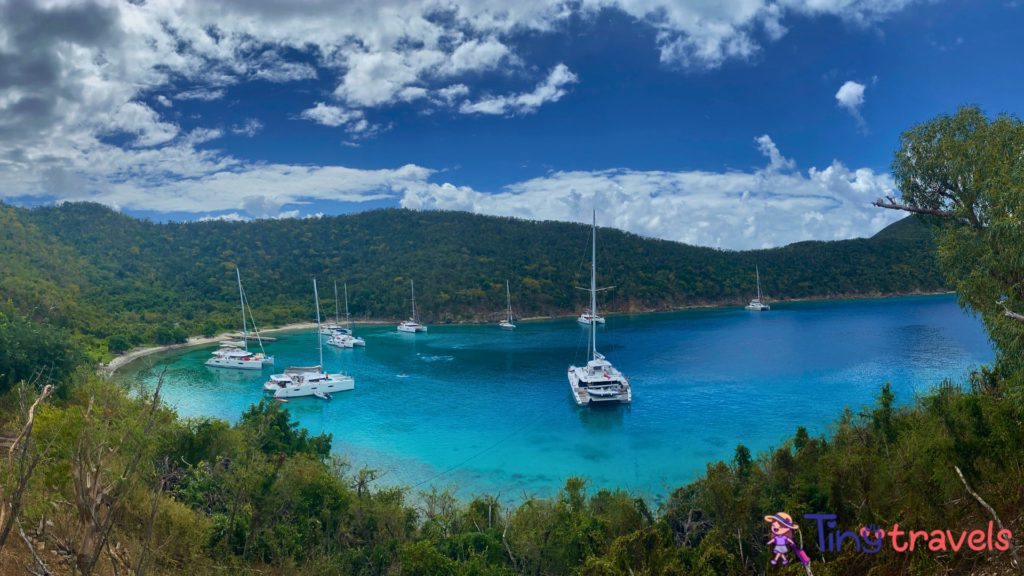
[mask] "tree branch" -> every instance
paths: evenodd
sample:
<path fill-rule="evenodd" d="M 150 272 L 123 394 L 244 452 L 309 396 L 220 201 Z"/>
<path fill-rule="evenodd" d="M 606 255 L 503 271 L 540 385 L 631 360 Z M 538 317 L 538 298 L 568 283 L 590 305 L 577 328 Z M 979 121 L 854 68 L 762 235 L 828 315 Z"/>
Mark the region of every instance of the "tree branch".
<path fill-rule="evenodd" d="M 890 196 L 886 198 L 888 202 L 880 198 L 871 204 L 877 207 L 895 210 L 899 210 L 919 214 L 932 215 L 945 218 L 956 218 L 953 214 L 947 211 L 937 209 L 923 208 L 897 203 L 895 197 Z"/>
<path fill-rule="evenodd" d="M 995 302 L 999 305 L 1004 309 L 1004 317 L 1014 320 L 1018 322 L 1024 322 L 1024 315 L 1019 314 L 1011 311 L 1007 308 L 1005 304 L 1005 300 L 1002 300 Z"/>
<path fill-rule="evenodd" d="M 984 507 L 993 518 L 1000 531 L 1005 530 L 1004 526 L 993 508 L 982 499 L 968 484 L 959 467 L 953 466 L 969 494 L 978 501 L 981 506 Z M 1024 565 L 1018 555 L 1016 547 L 1011 537 L 1009 543 L 1013 566 L 1017 568 L 1024 575 Z"/>

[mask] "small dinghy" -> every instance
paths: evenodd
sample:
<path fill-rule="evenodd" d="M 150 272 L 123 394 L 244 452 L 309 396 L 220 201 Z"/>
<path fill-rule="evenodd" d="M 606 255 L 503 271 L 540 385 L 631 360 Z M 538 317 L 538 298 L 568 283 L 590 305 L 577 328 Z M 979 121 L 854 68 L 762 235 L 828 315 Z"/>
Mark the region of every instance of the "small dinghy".
<path fill-rule="evenodd" d="M 395 376 L 398 378 L 411 378 L 411 376 L 404 374 L 400 375 Z"/>
<path fill-rule="evenodd" d="M 328 393 L 323 392 L 317 391 L 312 394 L 317 398 L 323 400 L 329 400 L 333 397 Z"/>
<path fill-rule="evenodd" d="M 280 398 L 276 398 L 276 400 L 279 402 L 286 403 L 290 402 L 286 399 Z"/>

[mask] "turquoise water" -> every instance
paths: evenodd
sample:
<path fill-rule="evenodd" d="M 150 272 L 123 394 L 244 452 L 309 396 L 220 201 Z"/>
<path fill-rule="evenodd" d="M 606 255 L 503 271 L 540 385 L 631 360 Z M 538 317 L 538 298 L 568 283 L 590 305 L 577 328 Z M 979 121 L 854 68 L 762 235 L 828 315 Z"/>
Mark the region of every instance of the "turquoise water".
<path fill-rule="evenodd" d="M 356 389 L 324 402 L 314 399 L 293 399 L 286 407 L 310 431 L 333 433 L 335 449 L 355 462 L 389 470 L 383 482 L 422 487 L 457 482 L 462 495 L 487 492 L 550 494 L 571 474 L 586 474 L 597 486 L 621 486 L 662 495 L 666 489 L 691 481 L 710 461 L 729 460 L 739 442 L 757 452 L 778 444 L 800 424 L 822 433 L 845 405 L 857 410 L 872 401 L 883 383 L 891 382 L 899 400 L 906 402 L 944 378 L 962 378 L 967 371 L 994 358 L 979 321 L 961 312 L 950 295 L 911 298 L 774 304 L 770 313 L 755 313 L 736 308 L 611 317 L 599 333 L 599 348 L 633 382 L 634 402 L 629 407 L 578 408 L 571 399 L 566 374 L 569 363 L 585 361 L 585 329 L 571 320 L 520 323 L 513 333 L 491 326 L 431 326 L 429 334 L 401 334 L 392 326 L 359 327 L 356 332 L 367 340 L 366 348 L 339 350 L 324 346 L 326 370 L 348 372 L 356 379 Z M 243 409 L 260 399 L 262 383 L 271 372 L 215 371 L 204 366 L 212 347 L 144 358 L 122 369 L 120 376 L 152 382 L 165 364 L 168 368 L 164 397 L 184 416 L 207 415 L 235 421 Z M 266 350 L 277 357 L 277 367 L 317 364 L 314 332 L 282 333 Z"/>

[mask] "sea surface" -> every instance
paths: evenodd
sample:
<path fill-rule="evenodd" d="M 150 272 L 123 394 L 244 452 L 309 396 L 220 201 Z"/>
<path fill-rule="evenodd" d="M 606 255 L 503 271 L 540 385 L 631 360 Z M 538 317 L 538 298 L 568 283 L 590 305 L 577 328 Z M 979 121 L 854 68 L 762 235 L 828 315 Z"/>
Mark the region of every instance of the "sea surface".
<path fill-rule="evenodd" d="M 569 364 L 586 362 L 586 328 L 571 320 L 520 322 L 516 331 L 503 331 L 495 325 L 430 326 L 429 334 L 399 334 L 393 326 L 356 327 L 368 346 L 342 350 L 323 346 L 327 372 L 346 372 L 356 379 L 355 391 L 335 394 L 333 400 L 293 399 L 286 407 L 311 433 L 331 432 L 334 448 L 358 466 L 366 464 L 388 471 L 382 482 L 421 489 L 454 484 L 461 495 L 501 492 L 510 497 L 553 495 L 570 475 L 586 475 L 595 485 L 645 491 L 656 499 L 670 488 L 692 481 L 711 462 L 731 459 L 738 443 L 756 452 L 778 445 L 801 424 L 814 434 L 825 433 L 845 406 L 857 411 L 873 402 L 883 383 L 891 382 L 898 401 L 906 403 L 945 378 L 962 381 L 968 371 L 994 358 L 980 322 L 959 309 L 951 295 L 903 298 L 772 304 L 771 312 L 757 313 L 735 308 L 610 317 L 598 333 L 598 348 L 630 379 L 634 390 L 632 406 L 578 408 L 571 398 L 566 374 Z M 203 365 L 213 346 L 148 356 L 120 369 L 119 379 L 152 384 L 166 365 L 165 398 L 183 416 L 209 416 L 236 421 L 243 410 L 260 399 L 270 366 L 259 372 L 212 369 Z M 314 332 L 274 333 L 278 340 L 265 346 L 279 371 L 289 365 L 314 365 L 319 361 Z"/>

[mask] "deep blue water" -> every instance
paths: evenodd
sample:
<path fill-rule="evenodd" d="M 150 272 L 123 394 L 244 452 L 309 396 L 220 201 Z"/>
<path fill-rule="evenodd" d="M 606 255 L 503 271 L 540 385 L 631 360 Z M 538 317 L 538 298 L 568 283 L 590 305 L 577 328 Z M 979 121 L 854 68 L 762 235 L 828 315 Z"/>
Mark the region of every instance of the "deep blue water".
<path fill-rule="evenodd" d="M 951 296 L 774 304 L 771 312 L 755 313 L 736 308 L 611 317 L 598 336 L 599 348 L 632 382 L 635 396 L 631 407 L 578 408 L 570 397 L 566 374 L 568 364 L 585 360 L 585 329 L 571 320 L 524 322 L 512 333 L 493 326 L 431 326 L 429 334 L 399 334 L 393 326 L 358 327 L 356 332 L 368 341 L 365 349 L 338 350 L 324 346 L 327 371 L 346 371 L 356 378 L 356 390 L 335 395 L 329 403 L 313 399 L 294 399 L 286 406 L 310 431 L 333 433 L 335 450 L 349 456 L 356 465 L 366 463 L 389 470 L 383 482 L 423 488 L 457 482 L 463 495 L 486 492 L 552 494 L 570 474 L 584 474 L 598 486 L 618 486 L 664 494 L 664 489 L 691 481 L 710 462 L 731 459 L 738 442 L 757 452 L 778 444 L 803 424 L 813 433 L 823 433 L 846 405 L 855 410 L 872 403 L 883 383 L 891 382 L 899 401 L 907 402 L 944 378 L 960 379 L 971 369 L 994 358 L 979 321 L 960 311 Z M 262 383 L 270 373 L 215 371 L 204 366 L 212 347 L 147 357 L 121 369 L 120 376 L 154 383 L 159 370 L 168 365 L 164 396 L 184 416 L 213 416 L 235 421 L 243 409 L 260 399 Z M 281 334 L 266 350 L 277 357 L 277 367 L 316 364 L 316 335 L 310 331 Z"/>

